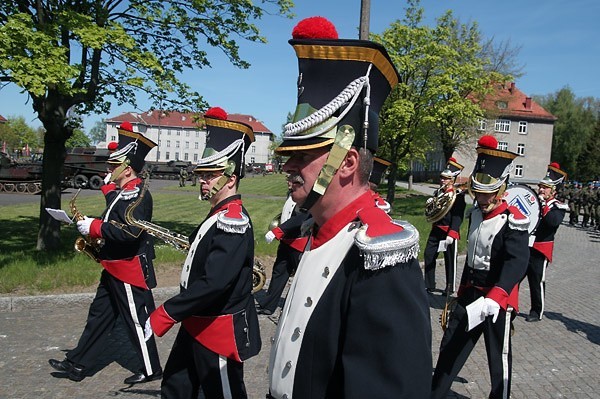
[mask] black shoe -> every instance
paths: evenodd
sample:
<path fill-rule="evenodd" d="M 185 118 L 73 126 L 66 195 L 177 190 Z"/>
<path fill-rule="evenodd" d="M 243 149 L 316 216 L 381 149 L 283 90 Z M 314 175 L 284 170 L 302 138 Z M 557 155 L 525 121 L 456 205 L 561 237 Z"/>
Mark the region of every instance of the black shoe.
<path fill-rule="evenodd" d="M 83 380 L 86 377 L 85 372 L 85 367 L 81 366 L 73 365 L 68 375 L 68 378 L 72 381 L 79 382 Z"/>
<path fill-rule="evenodd" d="M 429 294 L 433 294 L 435 292 L 435 288 L 431 289 L 433 288 L 426 288 L 426 292 Z"/>
<path fill-rule="evenodd" d="M 526 321 L 529 322 L 537 322 L 541 320 L 540 316 L 535 312 L 530 312 L 530 314 L 526 317 Z"/>
<path fill-rule="evenodd" d="M 72 362 L 65 358 L 65 359 L 61 361 L 54 359 L 49 359 L 48 362 L 49 363 L 51 367 L 60 372 L 63 372 L 68 373 L 72 370 L 73 366 Z"/>
<path fill-rule="evenodd" d="M 129 377 L 124 380 L 124 384 L 128 384 L 131 385 L 139 383 L 144 383 L 160 379 L 162 378 L 162 370 L 159 370 L 147 377 L 144 373 L 140 372 L 136 373 Z"/>
<path fill-rule="evenodd" d="M 257 314 L 262 315 L 272 315 L 274 312 L 268 309 L 263 308 L 259 308 L 258 310 L 257 308 Z"/>

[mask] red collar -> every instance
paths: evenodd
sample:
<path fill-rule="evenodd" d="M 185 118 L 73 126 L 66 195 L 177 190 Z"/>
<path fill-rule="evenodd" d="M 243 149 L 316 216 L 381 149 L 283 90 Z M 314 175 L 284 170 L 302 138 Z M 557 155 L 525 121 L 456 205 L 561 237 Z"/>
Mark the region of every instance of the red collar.
<path fill-rule="evenodd" d="M 138 177 L 135 178 L 127 182 L 122 188 L 122 190 L 129 190 L 133 189 L 142 182 L 142 179 Z"/>
<path fill-rule="evenodd" d="M 359 210 L 369 207 L 374 207 L 373 196 L 372 191 L 367 191 L 332 217 L 321 226 L 313 237 L 311 249 L 317 248 L 325 243 L 335 236 L 342 228 L 357 218 Z"/>
<path fill-rule="evenodd" d="M 507 201 L 502 200 L 501 204 L 493 210 L 487 214 L 483 214 L 483 220 L 488 220 L 506 211 L 509 205 L 505 202 Z"/>
<path fill-rule="evenodd" d="M 241 209 L 242 203 L 241 197 L 238 193 L 238 195 L 235 195 L 231 196 L 217 204 L 209 213 L 209 217 L 219 212 L 228 208 L 231 204 L 239 205 Z"/>

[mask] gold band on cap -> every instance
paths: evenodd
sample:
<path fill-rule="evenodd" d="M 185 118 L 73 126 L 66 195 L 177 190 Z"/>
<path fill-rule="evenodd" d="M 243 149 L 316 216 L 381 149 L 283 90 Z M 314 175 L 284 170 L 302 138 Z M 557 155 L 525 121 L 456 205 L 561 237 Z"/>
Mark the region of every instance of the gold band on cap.
<path fill-rule="evenodd" d="M 391 87 L 395 87 L 398 83 L 398 77 L 393 65 L 391 63 L 388 58 L 383 55 L 380 50 L 374 48 L 355 46 L 346 46 L 297 44 L 293 46 L 297 54 L 298 58 L 313 59 L 358 61 L 371 62 L 380 71 L 389 83 Z"/>
<path fill-rule="evenodd" d="M 242 123 L 206 117 L 205 122 L 207 126 L 212 126 L 224 128 L 237 131 L 249 136 L 252 142 L 254 142 L 254 134 L 252 128 Z"/>
<path fill-rule="evenodd" d="M 139 133 L 133 132 L 131 132 L 127 130 L 122 129 L 118 129 L 118 133 L 121 135 L 133 138 L 143 143 L 147 146 L 151 148 L 155 147 L 157 145 L 156 144 Z"/>

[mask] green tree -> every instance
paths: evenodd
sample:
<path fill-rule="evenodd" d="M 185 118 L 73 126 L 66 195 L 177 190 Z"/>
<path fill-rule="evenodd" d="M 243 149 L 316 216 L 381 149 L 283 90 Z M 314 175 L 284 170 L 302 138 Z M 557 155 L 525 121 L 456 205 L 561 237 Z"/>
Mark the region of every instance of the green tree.
<path fill-rule="evenodd" d="M 577 98 L 569 87 L 565 87 L 556 92 L 543 96 L 535 96 L 534 99 L 543 107 L 557 117 L 553 131 L 552 154 L 552 160 L 558 162 L 569 174 L 570 178 L 577 179 L 583 178 L 584 171 L 580 169 L 579 160 L 591 137 L 598 137 L 593 135 L 597 120 L 600 107 L 599 101 L 593 98 Z"/>
<path fill-rule="evenodd" d="M 84 131 L 79 128 L 74 128 L 71 137 L 66 141 L 65 146 L 66 148 L 83 147 L 88 147 L 92 144 L 90 138 L 86 135 Z"/>
<path fill-rule="evenodd" d="M 6 142 L 7 151 L 13 153 L 23 149 L 26 145 L 32 152 L 40 147 L 42 137 L 37 130 L 34 129 L 27 124 L 24 117 L 20 116 L 11 116 L 7 118 L 7 122 L 0 125 L 0 141 Z"/>
<path fill-rule="evenodd" d="M 206 0 L 202 1 L 138 0 L 105 0 L 55 1 L 5 0 L 0 3 L 0 81 L 16 84 L 30 95 L 33 108 L 45 129 L 40 224 L 37 245 L 38 250 L 57 248 L 60 242 L 60 225 L 43 210 L 47 207 L 60 208 L 60 177 L 65 154 L 65 143 L 75 128 L 69 124 L 67 111 L 73 107 L 84 113 L 92 111 L 108 113 L 111 98 L 119 104 L 128 103 L 134 106 L 136 93 L 142 92 L 147 96 L 172 104 L 174 108 L 199 110 L 205 106 L 202 98 L 178 78 L 183 70 L 210 66 L 207 49 L 213 47 L 221 50 L 233 64 L 244 69 L 250 65 L 240 57 L 237 40 L 265 42 L 255 24 L 265 13 L 290 15 L 291 0 Z"/>
<path fill-rule="evenodd" d="M 106 124 L 105 120 L 96 121 L 94 125 L 90 130 L 88 135 L 92 143 L 92 144 L 96 144 L 105 140 L 106 138 Z"/>
<path fill-rule="evenodd" d="M 395 163 L 390 169 L 387 197 L 388 203 L 393 201 L 398 168 L 407 167 L 407 163 L 417 159 L 424 159 L 427 152 L 440 148 L 447 160 L 455 149 L 472 138 L 477 120 L 483 116 L 483 112 L 477 100 L 489 92 L 491 82 L 500 81 L 505 78 L 494 69 L 482 48 L 482 39 L 476 23 L 460 24 L 450 10 L 437 20 L 437 24 L 433 29 L 423 25 L 423 9 L 419 5 L 419 0 L 409 0 L 404 19 L 393 23 L 382 35 L 373 35 L 374 39 L 385 46 L 400 75 L 399 83 L 389 96 L 380 114 L 380 153 Z"/>
<path fill-rule="evenodd" d="M 593 133 L 589 136 L 585 145 L 577 159 L 577 166 L 578 164 L 577 173 L 578 179 L 584 181 L 592 181 L 600 179 L 600 151 L 598 151 L 598 137 L 600 137 L 600 118 L 597 117 Z"/>

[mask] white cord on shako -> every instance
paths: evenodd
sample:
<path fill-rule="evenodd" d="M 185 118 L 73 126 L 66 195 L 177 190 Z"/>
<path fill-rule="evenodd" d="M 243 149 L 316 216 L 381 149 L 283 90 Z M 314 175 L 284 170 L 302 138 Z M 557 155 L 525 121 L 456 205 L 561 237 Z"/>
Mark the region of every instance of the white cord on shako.
<path fill-rule="evenodd" d="M 337 122 L 337 120 L 310 134 L 299 136 L 296 135 L 317 125 L 328 119 L 350 99 L 350 103 L 338 118 L 341 119 L 348 113 L 358 98 L 363 88 L 366 87 L 367 89 L 364 101 L 366 108 L 365 129 L 368 127 L 368 110 L 370 103 L 370 91 L 369 76 L 372 65 L 370 63 L 366 75 L 358 78 L 353 81 L 339 94 L 331 101 L 320 109 L 308 116 L 294 123 L 289 123 L 284 126 L 284 136 L 288 139 L 305 139 L 315 137 L 320 135 L 324 132 L 330 130 Z"/>

